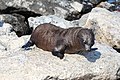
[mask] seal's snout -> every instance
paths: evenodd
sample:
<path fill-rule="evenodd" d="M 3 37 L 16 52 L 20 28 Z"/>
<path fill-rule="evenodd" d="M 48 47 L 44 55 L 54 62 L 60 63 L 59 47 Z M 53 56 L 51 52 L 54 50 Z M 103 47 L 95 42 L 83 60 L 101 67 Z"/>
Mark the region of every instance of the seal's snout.
<path fill-rule="evenodd" d="M 86 51 L 90 51 L 91 49 L 91 47 L 89 45 L 85 45 L 85 47 Z"/>

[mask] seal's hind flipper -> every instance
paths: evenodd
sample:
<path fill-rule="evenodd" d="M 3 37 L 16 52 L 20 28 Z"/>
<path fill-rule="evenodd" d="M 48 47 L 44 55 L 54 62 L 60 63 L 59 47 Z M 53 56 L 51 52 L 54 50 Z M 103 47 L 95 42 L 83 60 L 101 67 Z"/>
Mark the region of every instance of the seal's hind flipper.
<path fill-rule="evenodd" d="M 27 51 L 28 47 L 35 45 L 34 44 L 30 39 L 26 44 L 22 46 L 23 49 L 24 47 Z"/>

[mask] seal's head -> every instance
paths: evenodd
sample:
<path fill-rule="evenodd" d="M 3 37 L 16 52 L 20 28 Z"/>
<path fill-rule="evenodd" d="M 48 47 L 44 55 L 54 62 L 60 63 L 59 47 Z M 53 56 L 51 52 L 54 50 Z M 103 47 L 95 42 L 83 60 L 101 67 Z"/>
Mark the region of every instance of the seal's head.
<path fill-rule="evenodd" d="M 94 41 L 95 39 L 93 31 L 90 29 L 83 29 L 80 31 L 81 37 L 85 46 L 86 51 L 90 51 L 92 46 L 94 45 Z"/>

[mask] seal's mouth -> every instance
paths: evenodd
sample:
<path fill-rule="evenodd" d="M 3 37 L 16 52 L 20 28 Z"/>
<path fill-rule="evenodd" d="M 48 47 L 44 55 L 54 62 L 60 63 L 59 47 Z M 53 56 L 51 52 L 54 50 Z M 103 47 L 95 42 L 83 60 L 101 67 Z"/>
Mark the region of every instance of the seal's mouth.
<path fill-rule="evenodd" d="M 85 44 L 85 49 L 86 51 L 90 51 L 91 49 L 91 47 L 89 45 Z"/>
<path fill-rule="evenodd" d="M 91 48 L 87 50 L 84 52 L 88 52 L 97 50 L 99 48 Z"/>
<path fill-rule="evenodd" d="M 97 48 L 91 48 L 91 46 L 87 44 L 85 44 L 85 50 L 88 51 L 93 51 L 99 49 Z"/>

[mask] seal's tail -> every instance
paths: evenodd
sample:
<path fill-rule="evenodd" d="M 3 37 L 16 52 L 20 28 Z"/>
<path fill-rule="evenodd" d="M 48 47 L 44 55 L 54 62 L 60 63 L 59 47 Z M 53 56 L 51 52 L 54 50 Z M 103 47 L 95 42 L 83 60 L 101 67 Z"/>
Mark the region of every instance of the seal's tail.
<path fill-rule="evenodd" d="M 27 49 L 29 47 L 34 45 L 34 44 L 30 39 L 26 44 L 21 47 Z"/>

